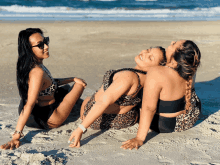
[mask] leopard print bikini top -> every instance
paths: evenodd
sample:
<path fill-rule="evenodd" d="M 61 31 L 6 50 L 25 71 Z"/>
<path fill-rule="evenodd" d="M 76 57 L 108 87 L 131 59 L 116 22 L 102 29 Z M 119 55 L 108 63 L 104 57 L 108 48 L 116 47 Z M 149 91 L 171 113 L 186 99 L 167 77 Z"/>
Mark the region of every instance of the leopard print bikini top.
<path fill-rule="evenodd" d="M 137 75 L 139 83 L 137 89 L 133 94 L 129 95 L 127 95 L 123 94 L 115 103 L 119 105 L 124 106 L 136 105 L 141 102 L 141 97 L 143 96 L 139 95 L 138 94 L 138 93 L 142 87 L 140 84 L 140 80 L 139 76 L 136 72 L 144 74 L 146 74 L 146 72 L 139 70 L 131 68 L 122 68 L 124 69 L 114 70 L 110 70 L 106 72 L 103 78 L 103 87 L 104 91 L 109 87 L 113 80 L 113 77 L 115 73 L 122 71 L 131 71 L 135 73 Z"/>
<path fill-rule="evenodd" d="M 54 79 L 49 71 L 44 65 L 40 65 L 40 66 L 47 74 L 52 81 L 52 83 L 49 87 L 44 90 L 42 90 L 39 94 L 39 96 L 50 96 L 54 94 L 57 88 L 57 83 Z"/>

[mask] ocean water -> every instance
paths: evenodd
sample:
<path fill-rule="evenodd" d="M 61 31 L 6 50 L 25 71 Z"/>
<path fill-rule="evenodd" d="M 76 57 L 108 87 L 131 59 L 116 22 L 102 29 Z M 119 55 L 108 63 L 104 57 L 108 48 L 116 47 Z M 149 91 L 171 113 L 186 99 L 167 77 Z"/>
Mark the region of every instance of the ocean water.
<path fill-rule="evenodd" d="M 196 21 L 205 20 L 209 21 L 216 20 L 220 20 L 220 0 L 1 0 L 0 5 L 0 20 L 9 20 L 13 21 L 20 20 L 29 20 L 33 21 L 37 20 L 48 21 L 46 20 L 71 21 L 92 21 L 96 20 L 113 21 L 190 21 L 194 20 Z"/>

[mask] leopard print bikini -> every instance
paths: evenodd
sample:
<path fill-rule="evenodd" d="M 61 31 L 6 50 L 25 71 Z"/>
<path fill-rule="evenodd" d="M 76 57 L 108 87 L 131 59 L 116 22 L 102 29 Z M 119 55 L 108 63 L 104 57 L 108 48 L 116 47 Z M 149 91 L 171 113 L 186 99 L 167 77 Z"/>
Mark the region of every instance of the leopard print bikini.
<path fill-rule="evenodd" d="M 52 84 L 47 88 L 39 93 L 39 96 L 48 96 L 49 94 L 49 96 L 54 94 L 57 88 L 57 83 L 54 79 L 49 71 L 45 66 L 41 64 L 42 65 L 40 65 L 43 70 L 44 70 L 52 81 Z"/>
<path fill-rule="evenodd" d="M 91 128 L 95 130 L 100 129 L 107 129 L 111 128 L 116 129 L 126 128 L 135 124 L 139 115 L 139 108 L 140 108 L 139 104 L 141 101 L 141 95 L 138 94 L 140 90 L 142 87 L 140 84 L 140 79 L 137 73 L 136 72 L 143 73 L 141 74 L 146 74 L 146 72 L 130 68 L 123 68 L 125 69 L 115 70 L 111 70 L 106 72 L 103 79 L 103 87 L 105 91 L 110 85 L 112 83 L 114 74 L 120 71 L 125 71 L 123 70 L 135 72 L 136 74 L 138 78 L 139 84 L 136 91 L 131 95 L 123 95 L 114 103 L 122 106 L 126 106 L 137 105 L 134 107 L 128 112 L 124 114 L 105 114 L 105 113 L 95 120 L 93 124 L 90 125 L 90 129 Z M 85 106 L 84 111 L 84 116 L 87 116 L 88 113 L 96 102 L 95 101 L 95 94 L 97 93 L 94 93 L 88 102 Z"/>

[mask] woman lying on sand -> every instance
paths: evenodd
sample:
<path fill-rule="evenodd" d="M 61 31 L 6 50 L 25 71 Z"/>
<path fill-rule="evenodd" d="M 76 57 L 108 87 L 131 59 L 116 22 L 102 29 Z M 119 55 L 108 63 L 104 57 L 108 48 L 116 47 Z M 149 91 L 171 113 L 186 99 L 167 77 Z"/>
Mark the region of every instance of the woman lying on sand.
<path fill-rule="evenodd" d="M 149 129 L 159 132 L 173 132 L 186 130 L 190 128 L 194 125 L 197 120 L 201 110 L 201 103 L 199 99 L 196 95 L 192 84 L 192 80 L 200 63 L 201 54 L 199 49 L 195 43 L 191 41 L 187 40 L 180 40 L 182 41 L 172 42 L 166 51 L 167 62 L 166 66 L 158 66 L 154 67 L 148 71 L 144 85 L 144 91 L 143 95 L 142 108 L 140 114 L 140 119 L 138 131 L 136 137 L 123 143 L 122 147 L 120 148 L 129 149 L 137 148 L 142 145 L 148 133 Z"/>
<path fill-rule="evenodd" d="M 30 29 L 23 30 L 19 33 L 18 44 L 18 55 L 19 53 L 17 64 L 17 83 L 20 95 L 23 100 L 25 100 L 25 104 L 21 113 L 20 114 L 17 124 L 16 129 L 13 135 L 12 140 L 5 144 L 0 146 L 1 149 L 10 149 L 17 148 L 21 145 L 19 139 L 23 136 L 22 131 L 28 119 L 31 114 L 33 115 L 35 120 L 39 126 L 46 129 L 51 128 L 55 128 L 61 125 L 66 119 L 70 113 L 74 105 L 78 99 L 81 95 L 86 85 L 84 81 L 78 78 L 70 77 L 72 78 L 58 79 L 54 79 L 50 73 L 47 69 L 43 64 L 43 60 L 49 57 L 49 37 L 44 37 L 43 33 L 40 29 L 36 28 L 28 28 Z M 73 87 L 67 95 L 60 97 L 62 94 L 57 93 L 57 86 L 69 83 L 71 82 L 75 82 Z"/>
<path fill-rule="evenodd" d="M 142 96 L 139 92 L 142 88 L 146 77 L 146 73 L 151 66 L 156 66 L 164 64 L 166 63 L 165 49 L 161 47 L 155 47 L 147 50 L 143 50 L 139 55 L 135 57 L 135 61 L 137 65 L 133 70 L 133 68 L 129 68 L 114 70 L 107 71 L 105 75 L 104 74 L 103 84 L 99 90 L 94 94 L 92 96 L 85 99 L 81 107 L 81 112 L 80 116 L 83 121 L 79 126 L 72 134 L 69 140 L 70 141 L 75 138 L 74 144 L 70 144 L 70 147 L 80 147 L 80 140 L 83 132 L 85 132 L 86 128 L 90 127 L 93 129 L 107 129 L 111 128 L 118 129 L 125 128 L 131 126 L 137 122 L 139 111 L 140 106 L 136 106 L 141 102 Z"/>

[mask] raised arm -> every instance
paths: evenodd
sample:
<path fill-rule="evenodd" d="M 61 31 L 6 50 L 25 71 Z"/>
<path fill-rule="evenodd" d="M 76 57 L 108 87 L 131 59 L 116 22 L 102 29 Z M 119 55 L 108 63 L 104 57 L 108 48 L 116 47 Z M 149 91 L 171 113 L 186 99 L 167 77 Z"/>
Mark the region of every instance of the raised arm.
<path fill-rule="evenodd" d="M 41 87 L 42 89 L 43 81 L 43 75 L 44 73 L 42 69 L 37 67 L 37 68 L 32 69 L 30 73 L 29 74 L 29 85 L 28 90 L 27 101 L 21 113 L 20 114 L 17 124 L 15 132 L 12 137 L 12 140 L 5 144 L 0 146 L 1 149 L 13 149 L 16 147 L 17 149 L 20 145 L 20 143 L 19 139 L 20 139 L 22 134 L 21 133 L 30 115 L 38 97 Z"/>
<path fill-rule="evenodd" d="M 96 102 L 91 109 L 88 114 L 83 121 L 82 124 L 85 128 L 87 128 L 100 116 L 101 116 L 108 107 L 109 105 L 113 104 L 117 100 L 125 93 L 130 89 L 133 83 L 133 78 L 131 74 L 133 74 L 134 73 L 124 72 L 119 74 L 121 75 L 117 77 L 104 93 L 98 98 L 96 98 Z M 74 137 L 75 139 L 74 143 L 69 146 L 72 147 L 80 147 L 80 140 L 83 132 L 81 128 L 78 127 L 72 134 L 68 141 L 71 141 Z"/>
<path fill-rule="evenodd" d="M 152 68 L 147 74 L 144 86 L 143 98 L 142 103 L 142 108 L 140 114 L 140 119 L 138 131 L 136 137 L 123 143 L 123 144 L 121 147 L 121 148 L 126 149 L 130 149 L 130 150 L 134 148 L 138 149 L 139 146 L 143 145 L 143 143 L 146 137 L 148 132 L 153 118 L 156 112 L 157 107 L 157 103 L 159 98 L 160 93 L 162 89 L 162 83 L 163 81 L 161 79 L 162 75 L 161 74 L 157 69 L 158 68 Z"/>
<path fill-rule="evenodd" d="M 70 77 L 68 78 L 55 78 L 55 80 L 58 84 L 58 86 L 67 84 L 73 82 L 80 84 L 82 84 L 84 87 L 85 88 L 87 84 L 86 83 L 83 79 L 75 77 Z"/>

